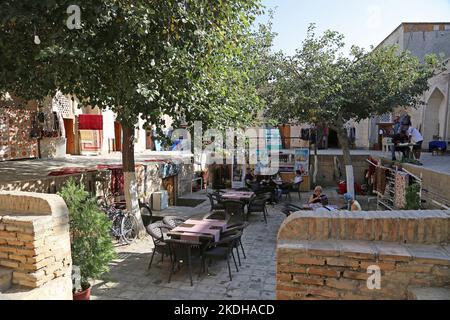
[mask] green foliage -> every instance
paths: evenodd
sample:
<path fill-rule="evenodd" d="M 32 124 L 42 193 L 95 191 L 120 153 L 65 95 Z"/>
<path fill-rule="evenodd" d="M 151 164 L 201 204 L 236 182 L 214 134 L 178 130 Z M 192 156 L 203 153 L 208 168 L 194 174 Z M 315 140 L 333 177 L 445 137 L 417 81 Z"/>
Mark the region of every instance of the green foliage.
<path fill-rule="evenodd" d="M 68 206 L 70 218 L 71 245 L 73 265 L 79 267 L 81 272 L 81 284 L 84 289 L 90 279 L 98 279 L 105 273 L 109 271 L 108 264 L 115 258 L 116 254 L 114 250 L 110 233 L 111 223 L 105 213 L 99 210 L 96 200 L 85 191 L 83 185 L 76 184 L 74 180 L 70 179 L 61 190 L 59 194 L 64 200 Z"/>
<path fill-rule="evenodd" d="M 433 74 L 436 64 L 436 58 L 428 57 L 425 64 L 421 64 L 418 59 L 407 52 L 398 52 L 398 48 L 394 46 L 376 49 L 369 53 L 360 48 L 353 46 L 349 56 L 343 55 L 344 41 L 344 36 L 334 31 L 327 31 L 321 36 L 315 36 L 315 25 L 310 25 L 307 37 L 302 46 L 292 57 L 282 57 L 278 59 L 277 76 L 270 93 L 272 97 L 268 113 L 272 117 L 284 122 L 291 120 L 303 121 L 319 124 L 325 124 L 333 128 L 340 128 L 348 121 L 352 119 L 357 121 L 366 119 L 372 116 L 385 114 L 400 106 L 407 107 L 415 107 L 420 103 L 419 98 L 422 93 L 428 89 L 428 80 Z"/>
<path fill-rule="evenodd" d="M 421 209 L 420 186 L 419 184 L 414 184 L 412 185 L 407 187 L 406 190 L 406 205 L 405 210 L 417 210 Z"/>
<path fill-rule="evenodd" d="M 40 98 L 58 89 L 67 94 L 74 94 L 84 106 L 97 106 L 101 108 L 110 108 L 118 114 L 118 119 L 123 125 L 134 126 L 139 116 L 158 129 L 163 130 L 163 115 L 168 115 L 175 119 L 175 126 L 182 121 L 202 121 L 212 125 L 225 125 L 248 122 L 254 119 L 254 112 L 262 106 L 250 80 L 251 76 L 248 52 L 247 48 L 251 42 L 250 25 L 260 12 L 260 0 L 211 1 L 207 0 L 170 0 L 160 1 L 138 0 L 97 0 L 80 2 L 82 30 L 69 30 L 65 24 L 67 17 L 66 9 L 74 1 L 26 0 L 12 0 L 0 14 L 0 69 L 5 70 L 5 75 L 0 80 L 0 91 L 10 91 L 27 98 Z M 34 29 L 41 40 L 40 46 L 33 43 Z"/>

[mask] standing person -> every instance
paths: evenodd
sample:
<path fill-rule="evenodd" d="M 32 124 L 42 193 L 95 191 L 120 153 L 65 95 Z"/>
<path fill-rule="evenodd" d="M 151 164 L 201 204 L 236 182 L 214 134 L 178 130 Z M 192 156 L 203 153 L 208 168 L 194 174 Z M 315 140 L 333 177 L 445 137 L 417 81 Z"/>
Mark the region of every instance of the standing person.
<path fill-rule="evenodd" d="M 362 211 L 362 208 L 358 201 L 354 199 L 353 195 L 349 193 L 347 193 L 344 195 L 344 199 L 347 204 L 347 207 L 349 211 L 359 212 Z"/>
<path fill-rule="evenodd" d="M 409 142 L 414 144 L 413 151 L 416 158 L 418 160 L 420 160 L 423 141 L 424 139 L 421 133 L 415 128 L 411 126 L 410 126 L 407 132 L 407 133 L 409 137 Z"/>

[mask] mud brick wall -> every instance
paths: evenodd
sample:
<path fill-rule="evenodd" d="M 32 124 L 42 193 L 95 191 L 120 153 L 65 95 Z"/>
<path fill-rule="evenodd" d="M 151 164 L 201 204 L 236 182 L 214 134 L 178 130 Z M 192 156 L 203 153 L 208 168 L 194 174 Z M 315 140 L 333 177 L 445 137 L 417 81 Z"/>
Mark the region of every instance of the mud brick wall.
<path fill-rule="evenodd" d="M 277 299 L 285 300 L 330 299 L 336 300 L 371 299 L 407 299 L 411 288 L 418 287 L 440 287 L 450 285 L 450 251 L 449 240 L 450 212 L 438 211 L 404 211 L 402 212 L 364 212 L 358 213 L 342 212 L 333 214 L 297 213 L 286 219 L 279 231 L 277 247 Z M 370 290 L 367 284 L 370 275 L 367 269 L 372 266 L 380 267 L 381 274 L 381 289 Z"/>
<path fill-rule="evenodd" d="M 18 192 L 10 192 L 0 191 L 0 268 L 5 268 L 12 271 L 12 285 L 32 289 L 41 287 L 55 279 L 66 278 L 67 294 L 71 296 L 71 267 L 72 269 L 69 229 L 69 219 L 68 210 L 64 202 L 60 197 L 55 195 Z"/>

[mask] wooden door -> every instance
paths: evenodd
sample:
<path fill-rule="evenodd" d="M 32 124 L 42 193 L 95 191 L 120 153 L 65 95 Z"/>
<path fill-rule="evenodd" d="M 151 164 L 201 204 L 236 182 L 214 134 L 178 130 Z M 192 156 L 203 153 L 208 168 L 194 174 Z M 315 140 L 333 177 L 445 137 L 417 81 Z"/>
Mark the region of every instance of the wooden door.
<path fill-rule="evenodd" d="M 75 139 L 74 124 L 74 120 L 72 119 L 62 119 L 64 120 L 64 124 L 66 135 L 67 142 L 66 145 L 66 154 L 74 155 L 75 153 Z"/>

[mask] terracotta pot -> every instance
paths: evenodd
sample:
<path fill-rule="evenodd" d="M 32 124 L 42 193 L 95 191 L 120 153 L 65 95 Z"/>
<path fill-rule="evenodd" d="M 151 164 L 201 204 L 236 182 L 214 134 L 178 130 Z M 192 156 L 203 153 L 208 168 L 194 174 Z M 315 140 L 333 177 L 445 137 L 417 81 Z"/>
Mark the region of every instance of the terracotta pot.
<path fill-rule="evenodd" d="M 73 300 L 90 300 L 91 287 L 89 287 L 89 288 L 83 291 L 79 292 L 73 294 Z"/>

